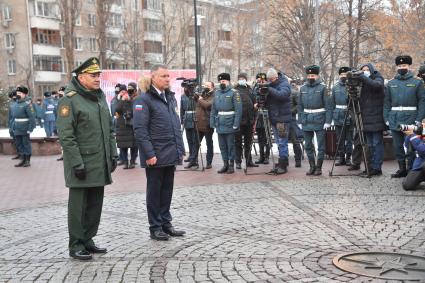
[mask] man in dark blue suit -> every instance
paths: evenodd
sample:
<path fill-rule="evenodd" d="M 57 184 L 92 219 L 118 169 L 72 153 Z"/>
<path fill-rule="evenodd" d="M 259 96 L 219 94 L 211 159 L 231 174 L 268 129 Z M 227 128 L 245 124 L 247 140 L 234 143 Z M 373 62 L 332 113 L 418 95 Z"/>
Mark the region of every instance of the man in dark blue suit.
<path fill-rule="evenodd" d="M 172 217 L 170 211 L 174 181 L 174 176 L 176 165 L 181 165 L 184 152 L 184 147 L 181 131 L 180 120 L 177 113 L 177 102 L 173 93 L 169 90 L 170 84 L 170 76 L 166 66 L 162 65 L 156 65 L 151 69 L 152 85 L 145 95 L 140 96 L 134 101 L 133 108 L 133 125 L 136 142 L 140 151 L 140 155 L 141 167 L 146 168 L 147 185 L 146 194 L 147 211 L 150 228 L 150 237 L 155 240 L 166 241 L 171 236 L 183 236 L 186 232 L 177 230 L 171 225 Z"/>

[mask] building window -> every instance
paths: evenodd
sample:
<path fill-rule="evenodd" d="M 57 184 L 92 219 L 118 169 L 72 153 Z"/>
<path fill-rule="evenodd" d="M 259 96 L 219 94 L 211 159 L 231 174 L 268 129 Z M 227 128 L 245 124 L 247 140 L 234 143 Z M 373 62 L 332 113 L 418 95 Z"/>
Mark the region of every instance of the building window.
<path fill-rule="evenodd" d="M 15 75 L 16 73 L 16 62 L 13 58 L 12 60 L 8 60 L 7 62 L 8 74 L 11 75 Z"/>
<path fill-rule="evenodd" d="M 37 71 L 46 71 L 61 72 L 62 70 L 62 58 L 59 56 L 49 56 L 35 55 L 34 58 L 34 69 Z"/>
<path fill-rule="evenodd" d="M 233 54 L 232 53 L 232 49 L 224 48 L 218 48 L 218 55 L 220 59 L 232 59 Z"/>
<path fill-rule="evenodd" d="M 78 15 L 75 20 L 75 26 L 81 26 L 81 15 Z"/>
<path fill-rule="evenodd" d="M 108 69 L 114 70 L 116 66 L 115 62 L 110 62 L 106 65 L 108 65 Z"/>
<path fill-rule="evenodd" d="M 11 49 L 15 48 L 15 35 L 12 33 L 6 33 L 5 35 L 5 39 L 6 49 Z"/>
<path fill-rule="evenodd" d="M 145 41 L 144 44 L 144 52 L 147 53 L 157 53 L 162 54 L 162 42 L 152 41 Z"/>
<path fill-rule="evenodd" d="M 95 27 L 96 25 L 96 15 L 94 14 L 88 14 L 88 19 L 90 28 L 91 27 Z"/>
<path fill-rule="evenodd" d="M 143 0 L 143 7 L 144 7 L 149 10 L 154 10 L 161 11 L 162 1 L 158 0 Z"/>
<path fill-rule="evenodd" d="M 35 4 L 35 12 L 36 16 L 54 18 L 58 18 L 58 8 L 56 4 L 52 2 L 46 2 L 36 1 Z"/>
<path fill-rule="evenodd" d="M 153 19 L 145 18 L 144 21 L 144 30 L 147 32 L 157 33 L 161 33 L 162 31 L 162 21 Z"/>
<path fill-rule="evenodd" d="M 75 37 L 74 40 L 74 46 L 75 50 L 83 50 L 82 47 L 82 38 L 80 37 Z"/>
<path fill-rule="evenodd" d="M 107 38 L 107 49 L 112 51 L 116 49 L 118 45 L 118 39 L 116 38 Z"/>
<path fill-rule="evenodd" d="M 32 35 L 33 43 L 51 45 L 56 46 L 60 46 L 61 42 L 59 31 L 50 30 L 46 30 L 42 29 L 33 28 L 31 29 Z"/>
<path fill-rule="evenodd" d="M 98 49 L 97 46 L 97 42 L 96 38 L 91 38 L 89 39 L 90 45 L 90 51 L 95 52 L 99 51 L 96 49 Z"/>
<path fill-rule="evenodd" d="M 115 2 L 117 6 L 124 7 L 125 5 L 125 0 L 116 0 Z"/>
<path fill-rule="evenodd" d="M 108 26 L 113 27 L 122 27 L 123 25 L 122 15 L 117 13 L 111 13 L 111 15 L 108 21 Z"/>
<path fill-rule="evenodd" d="M 10 21 L 12 20 L 11 13 L 11 9 L 8 5 L 4 5 L 2 11 L 3 21 Z"/>
<path fill-rule="evenodd" d="M 220 40 L 227 41 L 231 41 L 231 32 L 229 31 L 219 30 L 218 33 L 218 39 Z"/>
<path fill-rule="evenodd" d="M 65 47 L 65 37 L 66 36 L 62 35 L 60 37 L 60 48 L 64 49 Z"/>
<path fill-rule="evenodd" d="M 131 1 L 132 5 L 131 4 L 132 8 L 132 9 L 138 11 L 139 9 L 139 1 L 141 0 L 133 0 Z"/>
<path fill-rule="evenodd" d="M 95 2 L 95 0 L 88 0 L 87 2 L 91 4 L 94 4 Z"/>

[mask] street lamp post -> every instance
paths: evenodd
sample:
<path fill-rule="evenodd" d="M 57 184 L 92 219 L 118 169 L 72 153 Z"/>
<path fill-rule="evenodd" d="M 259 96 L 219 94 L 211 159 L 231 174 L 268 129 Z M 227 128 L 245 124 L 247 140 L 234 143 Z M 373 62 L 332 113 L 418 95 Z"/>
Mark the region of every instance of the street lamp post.
<path fill-rule="evenodd" d="M 198 85 L 201 85 L 202 81 L 201 58 L 200 39 L 200 28 L 201 22 L 200 24 L 200 19 L 198 19 L 197 10 L 197 2 L 198 1 L 194 0 L 194 7 L 195 33 L 195 40 L 196 60 L 196 77 Z"/>

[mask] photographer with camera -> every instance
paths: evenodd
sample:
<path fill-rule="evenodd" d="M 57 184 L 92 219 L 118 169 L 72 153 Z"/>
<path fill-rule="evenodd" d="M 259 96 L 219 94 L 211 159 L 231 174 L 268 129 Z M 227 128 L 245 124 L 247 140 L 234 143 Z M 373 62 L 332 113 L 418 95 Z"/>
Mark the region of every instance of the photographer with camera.
<path fill-rule="evenodd" d="M 259 147 L 259 151 L 260 157 L 254 164 L 269 164 L 270 148 L 269 144 L 267 142 L 267 138 L 265 130 L 265 126 L 263 122 L 264 117 L 268 117 L 268 110 L 263 108 L 265 103 L 264 98 L 260 93 L 261 85 L 267 84 L 267 78 L 265 73 L 258 73 L 256 76 L 256 83 L 253 89 L 253 92 L 256 99 L 256 103 L 254 104 L 254 108 L 258 111 L 257 114 L 256 129 Z"/>
<path fill-rule="evenodd" d="M 415 190 L 421 182 L 425 181 L 425 133 L 423 132 L 425 124 L 425 120 L 422 120 L 421 126 L 418 127 L 410 125 L 407 126 L 403 129 L 401 129 L 406 136 L 404 144 L 406 148 L 412 148 L 416 153 L 416 157 L 414 161 L 411 169 L 402 183 L 403 190 Z"/>
<path fill-rule="evenodd" d="M 404 139 L 404 134 L 399 130 L 399 124 L 418 125 L 425 116 L 425 99 L 424 86 L 422 80 L 416 78 L 410 70 L 410 66 L 412 63 L 412 57 L 405 55 L 396 57 L 395 62 L 397 66 L 397 74 L 393 79 L 388 82 L 386 89 L 384 112 L 384 118 L 391 131 L 393 139 L 393 145 L 396 158 L 398 162 L 399 168 L 395 173 L 390 176 L 393 178 L 399 178 L 407 176 L 407 172 L 411 168 L 414 158 L 414 153 L 410 152 L 406 155 L 403 145 Z M 408 163 L 406 168 L 406 157 Z"/>
<path fill-rule="evenodd" d="M 206 159 L 207 163 L 205 169 L 211 169 L 214 154 L 213 139 L 214 128 L 210 127 L 210 122 L 211 110 L 214 97 L 214 82 L 205 82 L 202 91 L 200 95 L 196 94 L 194 97 L 196 102 L 196 121 L 198 130 L 199 140 L 199 145 L 197 142 L 196 145 L 197 145 L 195 151 L 196 151 L 195 160 L 197 160 L 199 149 L 200 144 L 205 136 L 207 147 Z"/>
<path fill-rule="evenodd" d="M 210 125 L 217 130 L 220 149 L 224 165 L 218 172 L 219 174 L 226 173 L 230 174 L 234 173 L 235 147 L 235 134 L 239 129 L 240 122 L 242 114 L 242 106 L 240 94 L 231 87 L 230 80 L 230 74 L 226 73 L 222 73 L 218 75 L 218 80 L 220 83 L 220 88 L 215 93 L 211 112 Z"/>
<path fill-rule="evenodd" d="M 254 111 L 255 98 L 251 88 L 247 83 L 247 74 L 243 73 L 238 75 L 238 82 L 234 88 L 240 93 L 242 104 L 242 115 L 240 125 L 240 130 L 235 133 L 235 137 L 236 169 L 241 169 L 242 154 L 242 150 L 244 151 L 244 155 L 246 162 L 246 167 L 259 167 L 252 162 L 251 149 L 251 145 L 253 137 L 253 126 L 255 119 L 255 109 Z"/>
<path fill-rule="evenodd" d="M 185 80 L 181 83 L 185 93 L 181 96 L 180 109 L 180 115 L 181 123 L 184 128 L 186 133 L 186 137 L 189 149 L 189 157 L 183 161 L 189 162 L 187 166 L 183 167 L 186 169 L 190 169 L 191 168 L 196 169 L 199 167 L 197 157 L 197 151 L 196 153 L 197 145 L 197 135 L 195 125 L 195 118 L 196 102 L 194 98 L 194 84 L 192 88 L 191 81 Z"/>
<path fill-rule="evenodd" d="M 116 104 L 115 110 L 116 126 L 116 137 L 117 147 L 119 148 L 122 155 L 124 165 L 123 169 L 131 169 L 135 168 L 135 161 L 137 157 L 138 148 L 136 146 L 133 128 L 133 110 L 132 99 L 128 93 L 126 85 L 121 84 L 119 88 L 118 100 Z M 128 149 L 130 149 L 130 162 L 128 159 Z M 132 87 L 134 90 L 134 84 Z"/>
<path fill-rule="evenodd" d="M 325 154 L 325 130 L 331 126 L 332 116 L 332 103 L 327 91 L 326 87 L 323 83 L 319 75 L 320 71 L 320 67 L 316 65 L 311 65 L 306 68 L 307 82 L 301 87 L 298 108 L 299 121 L 302 126 L 302 129 L 304 133 L 305 145 L 310 167 L 306 174 L 308 176 L 314 175 L 318 176 L 322 174 L 322 166 Z M 317 142 L 318 146 L 317 163 L 315 159 L 315 151 L 313 143 L 314 134 L 316 134 Z"/>
<path fill-rule="evenodd" d="M 348 94 L 346 88 L 347 72 L 351 71 L 351 67 L 340 67 L 338 71 L 339 75 L 339 79 L 337 83 L 333 86 L 332 90 L 332 94 L 331 98 L 333 103 L 333 119 L 336 131 L 336 135 L 339 140 L 337 151 L 338 155 L 338 160 L 335 164 L 335 166 L 340 166 L 344 165 L 351 166 L 352 142 L 353 138 L 352 127 L 352 119 L 348 116 L 344 125 L 344 120 L 347 114 L 348 109 L 347 105 L 348 101 Z"/>

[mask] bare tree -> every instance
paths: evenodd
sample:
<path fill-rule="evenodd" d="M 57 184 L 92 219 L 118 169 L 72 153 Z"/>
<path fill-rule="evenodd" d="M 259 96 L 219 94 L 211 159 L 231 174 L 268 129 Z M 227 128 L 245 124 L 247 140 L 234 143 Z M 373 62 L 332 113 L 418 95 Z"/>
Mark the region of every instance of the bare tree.
<path fill-rule="evenodd" d="M 99 60 L 102 67 L 107 66 L 107 37 L 108 21 L 110 20 L 111 12 L 111 8 L 114 3 L 114 0 L 96 0 L 96 17 L 97 21 L 96 26 L 98 36 L 97 40 L 99 49 Z"/>

